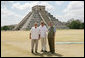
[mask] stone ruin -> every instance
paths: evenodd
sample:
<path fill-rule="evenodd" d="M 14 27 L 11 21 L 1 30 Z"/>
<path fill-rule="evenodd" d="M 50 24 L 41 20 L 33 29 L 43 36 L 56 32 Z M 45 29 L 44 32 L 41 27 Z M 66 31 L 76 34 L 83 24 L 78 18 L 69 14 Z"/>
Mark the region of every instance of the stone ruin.
<path fill-rule="evenodd" d="M 38 24 L 39 27 L 41 21 L 44 21 L 45 24 L 48 28 L 48 22 L 51 21 L 52 21 L 54 25 L 55 25 L 57 29 L 64 29 L 69 27 L 65 27 L 67 26 L 54 17 L 52 16 L 54 15 L 52 15 L 45 10 L 45 6 L 37 5 L 33 7 L 32 6 L 32 11 L 27 14 L 22 20 L 19 24 L 17 24 L 13 30 L 28 30 L 32 28 L 30 27 L 33 27 L 35 22 L 39 23 Z"/>

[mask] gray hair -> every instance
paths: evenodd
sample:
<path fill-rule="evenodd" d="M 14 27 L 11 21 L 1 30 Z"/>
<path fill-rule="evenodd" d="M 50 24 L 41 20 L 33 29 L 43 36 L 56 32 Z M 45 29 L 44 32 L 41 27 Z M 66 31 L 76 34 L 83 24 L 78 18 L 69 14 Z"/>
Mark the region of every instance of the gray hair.
<path fill-rule="evenodd" d="M 51 20 L 49 23 L 53 24 L 53 22 Z"/>
<path fill-rule="evenodd" d="M 36 22 L 35 22 L 34 25 L 38 23 Z"/>
<path fill-rule="evenodd" d="M 41 20 L 41 25 L 43 23 L 44 24 L 43 20 L 42 22 Z"/>

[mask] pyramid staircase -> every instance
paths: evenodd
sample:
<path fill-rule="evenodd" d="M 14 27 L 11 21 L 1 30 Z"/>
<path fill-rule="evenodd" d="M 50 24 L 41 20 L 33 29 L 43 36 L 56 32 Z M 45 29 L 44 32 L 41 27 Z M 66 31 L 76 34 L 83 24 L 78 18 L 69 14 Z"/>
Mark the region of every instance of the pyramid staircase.
<path fill-rule="evenodd" d="M 41 21 L 43 21 L 46 25 L 47 29 L 48 27 L 49 20 L 50 22 L 51 20 L 56 27 L 57 25 L 57 28 L 62 28 L 62 26 L 65 27 L 65 25 L 63 25 L 63 23 L 59 21 L 57 21 L 59 20 L 54 17 L 52 16 L 54 15 L 52 15 L 48 12 L 45 10 L 45 6 L 35 5 L 37 6 L 32 7 L 32 11 L 27 14 L 19 24 L 17 24 L 13 30 L 26 30 L 31 29 L 34 25 L 35 22 L 39 23 L 38 24 L 39 27 Z"/>

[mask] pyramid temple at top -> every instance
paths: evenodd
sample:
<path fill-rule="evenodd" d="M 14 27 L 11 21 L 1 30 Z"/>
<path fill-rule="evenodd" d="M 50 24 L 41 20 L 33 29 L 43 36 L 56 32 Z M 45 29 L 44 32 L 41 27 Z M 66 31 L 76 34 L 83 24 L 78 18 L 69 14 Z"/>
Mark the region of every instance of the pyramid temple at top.
<path fill-rule="evenodd" d="M 13 30 L 27 30 L 32 28 L 30 27 L 33 27 L 35 22 L 39 23 L 38 24 L 39 27 L 41 21 L 43 21 L 48 28 L 48 22 L 50 21 L 54 22 L 52 23 L 57 27 L 55 28 L 61 29 L 59 28 L 63 29 L 61 28 L 68 28 L 64 25 L 66 24 L 64 24 L 54 17 L 52 16 L 54 15 L 52 15 L 45 10 L 45 6 L 39 5 L 34 6 L 32 7 L 32 11 L 27 14 L 22 20 L 19 24 L 17 24 Z"/>

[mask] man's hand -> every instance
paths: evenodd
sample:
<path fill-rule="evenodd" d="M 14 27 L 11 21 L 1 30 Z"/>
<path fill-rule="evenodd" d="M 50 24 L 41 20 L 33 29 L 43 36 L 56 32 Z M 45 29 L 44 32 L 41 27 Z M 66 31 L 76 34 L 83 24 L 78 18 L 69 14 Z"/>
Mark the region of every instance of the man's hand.
<path fill-rule="evenodd" d="M 37 39 L 40 39 L 40 35 L 39 33 L 39 38 Z"/>
<path fill-rule="evenodd" d="M 31 32 L 29 38 L 30 40 L 31 38 Z"/>
<path fill-rule="evenodd" d="M 29 38 L 31 39 L 31 35 Z"/>
<path fill-rule="evenodd" d="M 55 38 L 55 32 L 53 37 Z"/>

